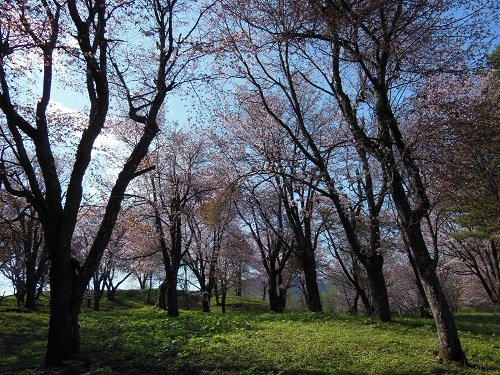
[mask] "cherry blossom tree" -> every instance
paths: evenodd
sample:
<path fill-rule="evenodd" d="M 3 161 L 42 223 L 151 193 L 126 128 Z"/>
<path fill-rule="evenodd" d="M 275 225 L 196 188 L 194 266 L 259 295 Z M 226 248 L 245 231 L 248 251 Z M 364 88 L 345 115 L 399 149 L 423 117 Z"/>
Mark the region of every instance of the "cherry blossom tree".
<path fill-rule="evenodd" d="M 441 246 L 446 252 L 462 261 L 471 274 L 475 275 L 493 303 L 498 305 L 500 294 L 499 286 L 500 260 L 498 250 L 499 222 L 500 210 L 498 168 L 498 134 L 496 120 L 498 112 L 497 102 L 499 98 L 498 79 L 490 72 L 482 72 L 477 73 L 445 74 L 434 76 L 432 89 L 421 90 L 412 103 L 415 110 L 408 119 L 407 131 L 412 141 L 412 145 L 419 157 L 427 161 L 424 170 L 429 186 L 430 197 L 436 210 L 443 218 L 443 224 L 436 236 L 440 237 Z"/>
<path fill-rule="evenodd" d="M 188 69 L 197 56 L 187 41 L 193 35 L 181 16 L 187 2 L 172 0 L 117 1 L 91 0 L 83 2 L 72 0 L 64 1 L 10 1 L 0 6 L 0 104 L 2 127 L 1 135 L 4 143 L 0 165 L 0 178 L 7 193 L 26 199 L 37 212 L 44 230 L 45 241 L 51 262 L 50 267 L 51 312 L 50 316 L 46 364 L 53 365 L 74 357 L 79 351 L 79 311 L 88 282 L 97 269 L 111 235 L 129 182 L 146 171 L 138 168 L 159 128 L 158 115 L 168 93 L 192 77 Z M 129 116 L 140 130 L 140 136 L 118 171 L 102 217 L 99 229 L 92 241 L 89 253 L 79 270 L 74 267 L 71 256 L 71 243 L 83 195 L 85 180 L 96 141 L 107 123 L 109 110 L 119 111 L 112 107 L 112 98 L 125 104 Z M 88 105 L 79 135 L 70 124 L 61 123 L 51 116 L 49 105 L 56 78 L 65 74 L 58 64 L 59 57 L 75 69 L 66 77 L 74 86 L 79 88 Z M 61 173 L 57 166 L 57 144 L 64 132 L 78 138 L 74 145 L 70 168 Z M 18 62 L 35 67 L 37 71 L 34 76 Z M 36 87 L 38 94 L 26 95 L 25 91 Z M 131 32 L 140 32 L 140 38 L 131 38 Z M 198 20 L 191 18 L 191 27 L 196 27 Z M 26 79 L 36 81 L 34 85 L 26 85 Z M 196 4 L 202 13 L 205 5 Z M 118 87 L 120 92 L 116 93 L 112 87 Z"/>
<path fill-rule="evenodd" d="M 302 29 L 302 37 L 312 37 L 330 59 L 328 70 L 318 69 L 324 73 L 322 83 L 313 85 L 319 89 L 326 88 L 341 110 L 353 136 L 365 151 L 380 162 L 390 183 L 392 200 L 396 208 L 401 229 L 425 292 L 437 326 L 441 356 L 447 361 L 466 362 L 453 318 L 422 230 L 422 221 L 429 216 L 430 202 L 419 163 L 407 143 L 407 139 L 401 130 L 402 118 L 398 109 L 398 100 L 417 77 L 441 70 L 461 70 L 472 60 L 476 61 L 477 45 L 484 40 L 483 17 L 487 17 L 487 7 L 479 1 L 473 2 L 461 9 L 464 4 L 450 1 L 429 1 L 416 4 L 402 1 L 363 1 L 358 3 L 334 1 L 312 1 L 311 15 L 319 22 Z M 351 90 L 353 82 L 348 83 L 349 77 L 354 77 L 355 86 L 362 89 L 356 93 Z M 361 93 L 364 105 L 356 106 Z M 467 15 L 454 18 L 461 11 Z"/>
<path fill-rule="evenodd" d="M 378 216 L 383 205 L 387 187 L 385 175 L 379 174 L 381 180 L 375 181 L 376 164 L 371 156 L 357 143 L 352 144 L 359 158 L 359 168 L 362 172 L 360 185 L 364 190 L 361 206 L 356 199 L 352 202 L 342 190 L 348 182 L 336 172 L 336 153 L 350 141 L 342 127 L 345 121 L 339 112 L 332 110 L 330 103 L 323 97 L 324 91 L 312 84 L 314 65 L 308 66 L 307 52 L 300 49 L 303 45 L 286 36 L 286 29 L 295 24 L 302 25 L 300 9 L 293 1 L 285 7 L 266 1 L 257 1 L 244 5 L 227 5 L 226 17 L 223 23 L 224 33 L 231 36 L 224 39 L 224 45 L 235 62 L 235 76 L 245 77 L 248 85 L 235 87 L 237 101 L 251 101 L 262 108 L 272 122 L 279 127 L 310 166 L 307 174 L 316 178 L 313 185 L 305 179 L 303 183 L 309 184 L 312 190 L 329 198 L 334 206 L 351 249 L 362 262 L 368 273 L 374 304 L 373 317 L 382 321 L 390 321 L 390 313 L 383 271 L 383 257 L 380 248 L 380 232 Z M 360 206 L 370 222 L 368 236 L 356 227 L 356 211 Z"/>
<path fill-rule="evenodd" d="M 0 217 L 1 248 L 0 265 L 0 272 L 12 283 L 18 306 L 30 310 L 36 310 L 36 302 L 46 282 L 48 271 L 48 260 L 43 238 L 43 230 L 33 208 L 26 205 L 24 201 L 18 198 L 2 194 Z"/>
<path fill-rule="evenodd" d="M 137 191 L 135 195 L 144 201 L 147 205 L 144 215 L 148 217 L 151 225 L 155 228 L 159 248 L 162 255 L 165 278 L 160 286 L 157 307 L 167 309 L 168 315 L 174 317 L 179 315 L 177 296 L 178 274 L 183 259 L 192 245 L 193 236 L 188 225 L 188 219 L 196 203 L 205 192 L 212 190 L 212 186 L 208 185 L 204 179 L 205 175 L 207 144 L 197 135 L 188 133 L 184 131 L 173 130 L 162 134 L 155 140 L 155 147 L 148 156 L 148 163 L 154 163 L 156 170 L 152 174 L 145 176 L 142 182 L 136 186 Z"/>

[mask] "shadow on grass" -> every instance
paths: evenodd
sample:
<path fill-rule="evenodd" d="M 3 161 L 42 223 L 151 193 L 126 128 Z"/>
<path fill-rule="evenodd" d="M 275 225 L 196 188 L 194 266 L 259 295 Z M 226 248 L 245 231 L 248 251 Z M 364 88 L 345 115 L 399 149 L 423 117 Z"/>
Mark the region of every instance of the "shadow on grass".
<path fill-rule="evenodd" d="M 458 329 L 464 331 L 468 331 L 474 334 L 481 335 L 479 334 L 500 336 L 500 314 L 496 313 L 495 314 L 475 313 L 461 313 L 456 316 L 456 320 Z"/>

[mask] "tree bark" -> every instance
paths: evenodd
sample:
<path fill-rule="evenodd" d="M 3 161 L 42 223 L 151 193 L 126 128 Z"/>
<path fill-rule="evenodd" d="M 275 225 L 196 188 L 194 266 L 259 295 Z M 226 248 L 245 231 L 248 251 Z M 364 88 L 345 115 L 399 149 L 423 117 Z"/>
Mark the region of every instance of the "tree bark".
<path fill-rule="evenodd" d="M 24 308 L 32 311 L 36 311 L 36 299 L 37 281 L 35 276 L 36 264 L 36 258 L 34 263 L 32 257 L 28 257 L 30 258 L 26 261 L 26 295 L 25 299 Z"/>
<path fill-rule="evenodd" d="M 221 294 L 221 310 L 224 315 L 226 312 L 226 299 L 227 291 L 224 289 Z"/>
<path fill-rule="evenodd" d="M 279 293 L 277 289 L 277 285 L 276 276 L 278 275 L 273 275 L 270 279 L 268 285 L 268 293 L 270 305 L 270 309 L 274 312 L 278 313 L 282 313 L 283 311 L 283 307 L 281 303 Z"/>
<path fill-rule="evenodd" d="M 158 296 L 156 304 L 157 307 L 165 310 L 167 309 L 166 300 L 167 291 L 168 283 L 166 277 L 165 279 L 159 286 Z"/>
<path fill-rule="evenodd" d="M 301 253 L 302 267 L 304 274 L 305 284 L 307 292 L 307 296 L 306 300 L 309 311 L 316 312 L 322 312 L 322 307 L 319 289 L 317 281 L 316 261 L 315 258 L 314 251 L 306 251 L 303 253 Z"/>
<path fill-rule="evenodd" d="M 211 294 L 208 290 L 204 290 L 203 292 L 202 290 L 202 311 L 206 313 L 209 313 L 210 311 L 210 304 Z"/>
<path fill-rule="evenodd" d="M 388 296 L 385 279 L 383 272 L 383 260 L 382 256 L 371 256 L 365 264 L 372 303 L 370 304 L 371 308 L 371 314 L 374 319 L 381 322 L 391 322 L 391 317 L 390 308 L 388 300 Z"/>
<path fill-rule="evenodd" d="M 175 317 L 179 316 L 178 300 L 177 291 L 177 277 L 173 277 L 171 278 L 170 278 L 168 283 L 166 292 L 167 300 L 167 315 L 170 317 Z M 176 272 L 175 276 L 178 274 Z"/>
<path fill-rule="evenodd" d="M 64 251 L 62 256 L 54 257 L 51 262 L 50 273 L 50 288 L 51 292 L 50 305 L 50 314 L 48 336 L 48 345 L 45 359 L 46 365 L 55 365 L 60 363 L 65 360 L 71 359 L 79 352 L 80 342 L 79 326 L 78 321 L 81 301 L 73 292 L 76 271 L 74 268 L 69 257 L 70 251 Z"/>
<path fill-rule="evenodd" d="M 464 364 L 466 363 L 466 358 L 462 349 L 452 312 L 448 303 L 436 272 L 434 263 L 428 251 L 422 232 L 420 221 L 415 219 L 405 195 L 404 190 L 398 171 L 393 171 L 393 188 L 392 195 L 401 223 L 401 228 L 408 242 L 408 248 L 415 262 L 415 267 L 417 271 L 417 277 L 421 280 L 437 329 L 440 350 L 440 354 L 445 361 L 452 361 Z"/>

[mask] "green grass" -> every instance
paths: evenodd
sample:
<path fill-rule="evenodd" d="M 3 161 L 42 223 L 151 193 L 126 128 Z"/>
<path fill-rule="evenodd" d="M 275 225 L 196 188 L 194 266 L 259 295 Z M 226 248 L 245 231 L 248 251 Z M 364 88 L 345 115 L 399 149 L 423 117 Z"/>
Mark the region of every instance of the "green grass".
<path fill-rule="evenodd" d="M 66 367 L 48 371 L 42 367 L 48 317 L 46 309 L 36 313 L 15 312 L 13 300 L 4 301 L 0 306 L 0 373 L 5 374 L 267 374 L 500 374 L 500 315 L 493 313 L 466 313 L 456 315 L 461 337 L 470 365 L 464 368 L 442 364 L 437 356 L 437 339 L 432 321 L 412 317 L 400 318 L 389 324 L 374 323 L 367 317 L 299 312 L 280 314 L 269 313 L 267 305 L 259 301 L 242 298 L 229 298 L 228 314 L 222 315 L 218 307 L 210 314 L 204 314 L 197 310 L 183 310 L 179 318 L 167 318 L 164 312 L 153 307 L 145 307 L 143 295 L 137 292 L 128 291 L 118 294 L 118 303 L 103 302 L 103 311 L 95 312 L 84 307 L 81 316 L 82 345 L 80 359 L 66 363 Z"/>

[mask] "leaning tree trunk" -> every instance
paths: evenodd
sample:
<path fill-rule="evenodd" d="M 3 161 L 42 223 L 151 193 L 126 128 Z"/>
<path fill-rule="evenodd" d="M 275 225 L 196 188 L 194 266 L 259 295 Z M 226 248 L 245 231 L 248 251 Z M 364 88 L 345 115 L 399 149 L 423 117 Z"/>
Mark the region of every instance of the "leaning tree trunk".
<path fill-rule="evenodd" d="M 426 296 L 424 288 L 420 279 L 418 271 L 414 260 L 408 247 L 406 245 L 409 260 L 415 275 L 415 281 L 417 288 L 417 296 L 420 313 L 420 317 L 429 319 L 433 318 L 430 308 L 428 300 Z"/>
<path fill-rule="evenodd" d="M 433 261 L 428 251 L 422 232 L 420 222 L 412 213 L 411 207 L 407 201 L 401 178 L 398 172 L 393 169 L 393 186 L 392 195 L 401 223 L 401 229 L 408 242 L 408 246 L 410 254 L 415 262 L 415 267 L 417 271 L 417 277 L 421 280 L 437 329 L 440 350 L 440 354 L 445 361 L 452 361 L 465 364 L 466 360 L 465 354 L 462 349 L 455 322 L 453 315 L 437 275 Z"/>
<path fill-rule="evenodd" d="M 437 275 L 431 258 L 428 253 L 419 223 L 413 223 L 405 229 L 410 240 L 410 249 L 414 257 L 419 277 L 422 283 L 433 316 L 436 323 L 440 349 L 440 353 L 444 360 L 465 363 L 465 355 L 462 349 L 453 315 Z"/>
<path fill-rule="evenodd" d="M 376 115 L 384 153 L 377 156 L 383 163 L 384 172 L 390 179 L 391 194 L 397 213 L 403 235 L 407 242 L 410 254 L 414 259 L 418 277 L 421 281 L 435 321 L 439 340 L 440 354 L 444 361 L 452 361 L 462 364 L 466 364 L 466 358 L 461 346 L 454 318 L 437 275 L 434 262 L 430 255 L 422 232 L 421 223 L 422 217 L 429 211 L 429 203 L 419 169 L 411 154 L 411 150 L 405 143 L 392 109 L 386 87 L 376 87 L 377 91 Z M 394 146 L 400 155 L 397 161 L 394 153 Z M 367 145 L 366 139 L 357 137 Z M 404 172 L 399 172 L 402 167 Z M 358 132 L 363 132 L 358 128 Z M 372 153 L 377 153 L 372 149 Z"/>

